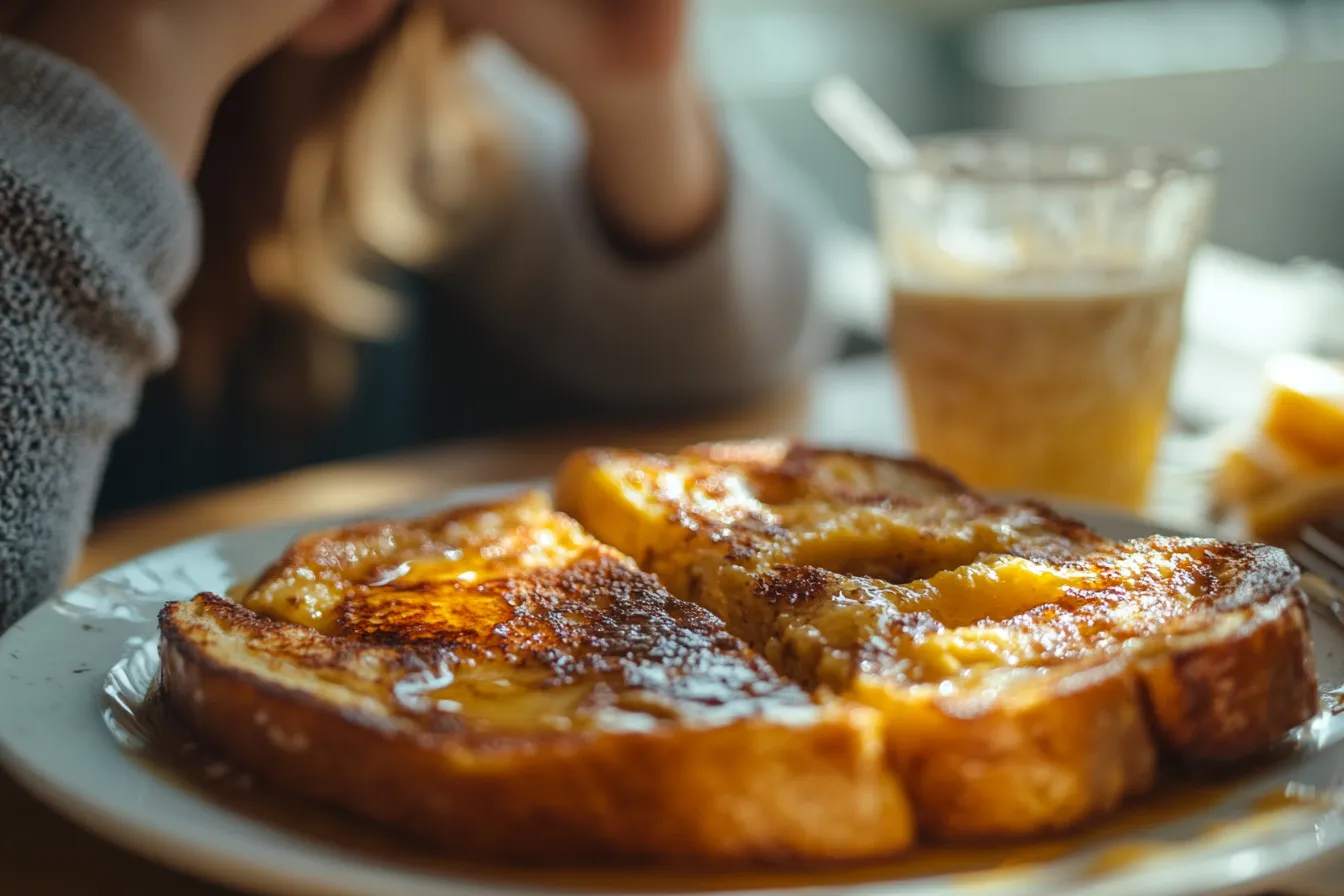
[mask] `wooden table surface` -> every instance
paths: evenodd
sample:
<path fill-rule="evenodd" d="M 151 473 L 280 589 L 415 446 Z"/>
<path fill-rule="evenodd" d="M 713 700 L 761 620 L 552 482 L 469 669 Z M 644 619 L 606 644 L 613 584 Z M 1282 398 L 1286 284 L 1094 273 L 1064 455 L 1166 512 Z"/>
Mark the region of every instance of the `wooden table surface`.
<path fill-rule="evenodd" d="M 800 435 L 867 448 L 900 448 L 903 440 L 899 408 L 886 363 L 870 361 L 826 371 L 812 383 L 750 408 L 705 419 L 647 426 L 574 429 L 455 444 L 353 462 L 314 467 L 272 479 L 190 497 L 107 522 L 94 531 L 75 578 L 82 578 L 145 552 L 204 533 L 237 526 L 331 514 L 364 512 L 469 485 L 549 476 L 563 456 L 576 447 L 595 444 L 621 445 L 651 450 L 670 450 L 698 440 L 783 435 Z M 231 892 L 163 868 L 110 845 L 55 815 L 0 771 L 0 894 L 14 896 L 121 893 L 196 896 Z M 1333 885 L 1326 889 L 1305 886 L 1294 893 L 1335 893 Z"/>

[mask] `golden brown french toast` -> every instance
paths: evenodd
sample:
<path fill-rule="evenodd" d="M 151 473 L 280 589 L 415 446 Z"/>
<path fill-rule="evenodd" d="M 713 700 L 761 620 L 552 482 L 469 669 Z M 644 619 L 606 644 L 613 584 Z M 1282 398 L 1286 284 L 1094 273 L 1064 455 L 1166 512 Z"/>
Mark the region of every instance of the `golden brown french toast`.
<path fill-rule="evenodd" d="M 555 484 L 557 506 L 581 522 L 594 536 L 634 557 L 643 568 L 656 574 L 676 596 L 704 604 L 747 641 L 763 645 L 770 640 L 771 618 L 763 603 L 751 597 L 760 576 L 781 565 L 806 566 L 894 581 L 910 581 L 1003 552 L 1044 561 L 1073 558 L 1105 543 L 1098 535 L 1038 504 L 996 505 L 975 494 L 946 473 L 920 461 L 814 449 L 785 442 L 771 441 L 693 446 L 672 457 L 603 449 L 578 452 L 563 464 Z"/>
<path fill-rule="evenodd" d="M 1025 835 L 1073 826 L 1152 786 L 1161 754 L 1186 763 L 1222 764 L 1262 751 L 1315 712 L 1318 703 L 1305 606 L 1293 565 L 1275 548 L 1163 537 L 1116 545 L 1039 505 L 994 503 L 923 463 L 775 442 L 694 446 L 673 457 L 609 450 L 582 451 L 565 462 L 556 484 L 557 506 L 662 579 L 674 595 L 703 604 L 793 680 L 881 709 L 887 721 L 889 755 L 908 788 L 921 832 L 932 838 L 961 841 Z"/>
<path fill-rule="evenodd" d="M 855 704 L 817 701 L 777 673 L 706 610 L 674 598 L 630 559 L 593 539 L 570 519 L 551 511 L 545 495 L 534 495 L 412 521 L 364 524 L 302 538 L 236 602 L 209 594 L 165 607 L 160 617 L 163 692 L 171 708 L 204 744 L 277 788 L 355 811 L 434 841 L 451 854 L 474 859 L 553 863 L 604 861 L 699 863 L 814 862 L 866 858 L 899 852 L 914 840 L 913 816 L 899 779 L 886 759 L 881 713 Z"/>

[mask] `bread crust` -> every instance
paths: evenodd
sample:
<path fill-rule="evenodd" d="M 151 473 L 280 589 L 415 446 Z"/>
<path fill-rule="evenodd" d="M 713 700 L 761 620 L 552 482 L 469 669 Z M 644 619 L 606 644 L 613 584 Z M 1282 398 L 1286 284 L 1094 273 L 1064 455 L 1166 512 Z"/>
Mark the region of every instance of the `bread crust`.
<path fill-rule="evenodd" d="M 1272 747 L 1288 731 L 1319 712 L 1319 698 L 1306 598 L 1296 585 L 1259 603 L 1233 612 L 1224 623 L 1228 630 L 1215 639 L 1197 636 L 1176 639 L 1170 650 L 1139 665 L 1149 713 L 1158 742 L 1167 755 L 1186 765 L 1222 767 L 1247 759 Z"/>
<path fill-rule="evenodd" d="M 693 446 L 670 458 L 597 448 L 568 458 L 556 479 L 557 514 L 540 493 L 411 520 L 367 522 L 301 537 L 236 601 L 209 594 L 166 606 L 160 616 L 163 694 L 170 708 L 207 747 L 272 786 L 400 828 L 453 856 L 491 862 L 538 864 L 804 865 L 888 858 L 923 840 L 973 844 L 1069 830 L 1152 788 L 1163 761 L 1206 769 L 1238 762 L 1268 749 L 1318 709 L 1308 617 L 1295 566 L 1274 547 L 1158 537 L 1117 545 L 1039 503 L 994 503 L 926 462 L 773 441 Z"/>
<path fill-rule="evenodd" d="M 861 682 L 854 694 L 887 713 L 890 756 L 911 792 L 922 835 L 933 841 L 959 843 L 991 842 L 1061 832 L 1116 809 L 1127 798 L 1150 790 L 1157 776 L 1157 752 L 1143 711 L 1142 694 L 1134 673 L 1116 662 L 1056 675 L 1013 703 L 999 700 L 985 707 L 969 707 L 957 701 L 898 700 L 890 689 Z"/>
<path fill-rule="evenodd" d="M 485 861 L 561 865 L 599 862 L 710 865 L 818 864 L 897 854 L 914 841 L 913 816 L 900 781 L 886 762 L 880 716 L 854 704 L 819 705 L 800 688 L 782 679 L 705 610 L 674 599 L 630 561 L 538 504 L 535 496 L 412 522 L 366 524 L 302 538 L 241 600 L 314 620 L 310 626 L 271 618 L 210 593 L 165 607 L 160 617 L 163 694 L 171 710 L 205 746 L 274 787 L 397 826 L 455 856 Z M 448 538 L 460 553 L 480 552 L 469 587 L 456 578 L 461 564 L 387 580 L 386 565 L 423 552 L 442 554 Z M 558 545 L 574 551 L 522 569 L 519 556 Z M 345 596 L 329 613 L 314 610 L 333 587 Z"/>
<path fill-rule="evenodd" d="M 1039 504 L 997 504 L 920 461 L 777 442 L 694 447 L 668 458 L 601 449 L 574 454 L 560 469 L 557 506 L 667 580 L 674 594 L 705 604 L 790 678 L 876 707 L 888 718 L 889 752 L 910 793 L 923 837 L 968 843 L 1020 837 L 1072 828 L 1153 787 L 1160 759 L 1201 767 L 1232 764 L 1264 751 L 1318 710 L 1309 626 L 1295 566 L 1275 547 L 1159 537 L 1118 545 Z"/>

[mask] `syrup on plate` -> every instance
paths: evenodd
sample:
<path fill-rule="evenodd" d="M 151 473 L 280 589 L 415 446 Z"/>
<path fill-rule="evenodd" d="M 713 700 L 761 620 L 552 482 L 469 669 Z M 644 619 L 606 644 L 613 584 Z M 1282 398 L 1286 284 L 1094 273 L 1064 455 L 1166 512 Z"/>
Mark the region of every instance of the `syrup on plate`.
<path fill-rule="evenodd" d="M 239 772 L 195 743 L 168 711 L 157 690 L 157 641 L 133 640 L 128 655 L 111 670 L 105 682 L 104 721 L 121 746 L 162 777 L 209 800 L 255 820 L 296 832 L 349 853 L 443 875 L 558 888 L 647 893 L 773 889 L 786 887 L 837 886 L 956 874 L 961 882 L 1029 869 L 1033 866 L 1076 856 L 1086 856 L 1085 875 L 1104 876 L 1141 863 L 1171 859 L 1198 840 L 1253 835 L 1283 811 L 1309 811 L 1317 814 L 1344 809 L 1337 794 L 1292 784 L 1268 790 L 1233 820 L 1204 825 L 1194 836 L 1156 836 L 1159 827 L 1195 817 L 1221 804 L 1252 775 L 1277 761 L 1272 755 L 1258 767 L 1238 769 L 1235 776 L 1165 781 L 1154 792 L 1111 816 L 1067 836 L 977 848 L 930 845 L 888 862 L 806 869 L 730 871 L 660 869 L 497 869 L 441 858 L 398 834 L 345 812 L 284 795 Z M 1285 745 L 1284 752 L 1323 746 L 1315 736 L 1300 746 Z M 1335 718 L 1328 702 L 1318 722 Z"/>

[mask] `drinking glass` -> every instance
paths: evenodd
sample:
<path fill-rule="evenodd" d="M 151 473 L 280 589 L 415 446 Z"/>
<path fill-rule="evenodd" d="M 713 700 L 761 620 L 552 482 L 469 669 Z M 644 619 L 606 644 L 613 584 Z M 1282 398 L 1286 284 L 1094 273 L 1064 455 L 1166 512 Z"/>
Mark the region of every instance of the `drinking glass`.
<path fill-rule="evenodd" d="M 873 173 L 876 224 L 891 289 L 890 342 L 901 375 L 917 451 L 985 490 L 1056 496 L 1132 510 L 1142 507 L 1167 416 L 1171 378 L 1181 334 L 1183 302 L 1192 256 L 1206 235 L 1217 158 L 1211 149 L 990 133 L 941 136 L 918 141 L 912 164 Z"/>

